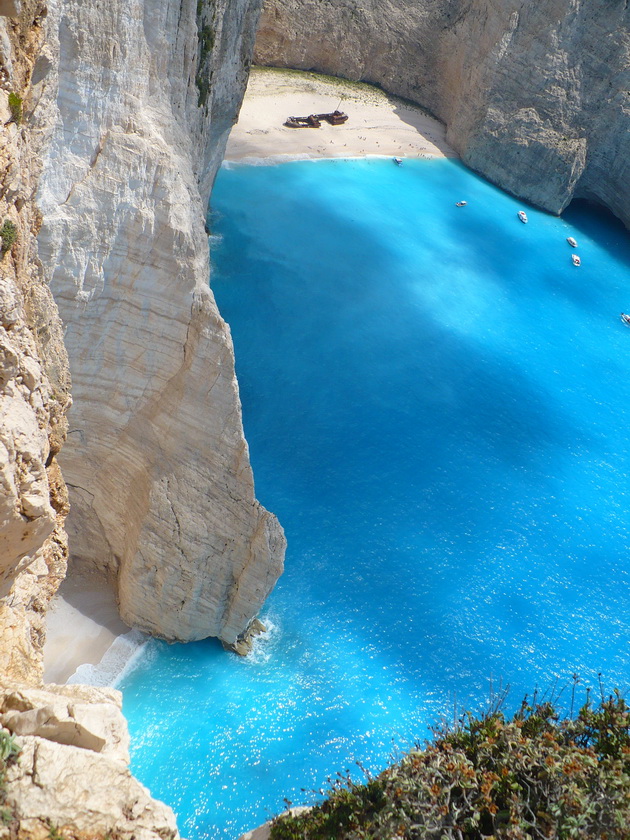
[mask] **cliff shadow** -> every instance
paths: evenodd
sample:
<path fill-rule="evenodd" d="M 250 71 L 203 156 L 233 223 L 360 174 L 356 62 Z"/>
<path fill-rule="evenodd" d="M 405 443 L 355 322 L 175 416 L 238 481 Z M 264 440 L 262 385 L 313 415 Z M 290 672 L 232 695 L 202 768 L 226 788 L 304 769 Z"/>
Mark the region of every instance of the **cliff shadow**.
<path fill-rule="evenodd" d="M 446 157 L 458 157 L 457 153 L 448 143 L 446 139 L 447 126 L 420 106 L 410 101 L 403 100 L 388 94 L 387 98 L 394 112 L 398 118 L 428 140 Z"/>

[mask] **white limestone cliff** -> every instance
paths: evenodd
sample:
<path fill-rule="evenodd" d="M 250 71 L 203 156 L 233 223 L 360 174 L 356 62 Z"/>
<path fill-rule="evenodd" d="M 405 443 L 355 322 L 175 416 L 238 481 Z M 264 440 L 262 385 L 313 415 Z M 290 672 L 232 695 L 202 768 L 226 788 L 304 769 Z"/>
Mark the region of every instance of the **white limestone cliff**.
<path fill-rule="evenodd" d="M 178 837 L 173 812 L 152 797 L 129 773 L 128 737 L 118 692 L 80 687 L 41 686 L 46 609 L 66 572 L 67 544 L 64 522 L 68 509 L 66 489 L 56 459 L 66 435 L 70 380 L 59 314 L 44 277 L 35 242 L 41 220 L 34 199 L 41 168 L 41 138 L 34 136 L 29 125 L 33 104 L 32 71 L 44 41 L 44 0 L 0 3 L 0 325 L 0 813 L 0 837 L 46 840 L 57 830 L 69 840 L 111 834 L 132 840 L 174 840 Z M 9 754 L 12 737 L 20 751 L 17 759 Z"/>
<path fill-rule="evenodd" d="M 387 91 L 423 105 L 447 124 L 447 140 L 469 165 L 506 190 L 558 214 L 576 197 L 600 201 L 630 226 L 630 191 L 627 187 L 630 163 L 630 14 L 626 0 L 542 0 L 528 3 L 521 0 L 374 0 L 265 0 L 255 52 L 256 63 L 316 71 L 377 84 Z"/>
<path fill-rule="evenodd" d="M 38 248 L 63 319 L 73 381 L 73 400 L 68 441 L 60 460 L 73 503 L 67 525 L 74 559 L 105 571 L 116 581 L 121 617 L 130 625 L 168 639 L 188 641 L 214 635 L 233 646 L 260 608 L 282 570 L 285 539 L 276 518 L 257 503 L 243 430 L 230 333 L 219 314 L 208 285 L 209 257 L 204 224 L 208 194 L 245 86 L 258 12 L 256 0 L 128 0 L 124 2 L 86 3 L 77 0 L 49 0 L 46 49 L 35 67 L 36 121 L 46 152 L 37 200 L 43 216 Z"/>
<path fill-rule="evenodd" d="M 276 519 L 257 504 L 242 428 L 231 341 L 208 287 L 208 249 L 204 226 L 205 202 L 244 88 L 257 13 L 256 3 L 137 2 L 94 4 L 59 0 L 0 0 L 0 535 L 0 738 L 4 751 L 9 733 L 21 751 L 17 760 L 0 758 L 1 836 L 30 838 L 114 836 L 131 840 L 174 840 L 178 837 L 173 811 L 155 800 L 130 774 L 127 731 L 118 691 L 41 685 L 46 609 L 67 569 L 67 491 L 56 459 L 66 436 L 70 378 L 60 316 L 47 282 L 51 280 L 61 304 L 78 387 L 67 466 L 77 502 L 72 530 L 79 558 L 117 578 L 121 611 L 128 622 L 169 638 L 198 638 L 214 634 L 243 652 L 243 634 L 281 571 L 285 540 Z"/>

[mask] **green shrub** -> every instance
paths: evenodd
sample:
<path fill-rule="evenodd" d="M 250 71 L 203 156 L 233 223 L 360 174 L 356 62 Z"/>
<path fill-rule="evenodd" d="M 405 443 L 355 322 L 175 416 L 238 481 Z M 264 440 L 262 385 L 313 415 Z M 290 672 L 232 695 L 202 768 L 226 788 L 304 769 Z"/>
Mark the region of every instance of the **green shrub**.
<path fill-rule="evenodd" d="M 198 90 L 198 107 L 204 107 L 206 104 L 210 89 L 210 83 L 208 78 L 200 71 L 196 74 L 196 83 Z"/>
<path fill-rule="evenodd" d="M 21 752 L 20 747 L 16 744 L 15 739 L 7 730 L 0 729 L 0 761 L 6 763 L 10 762 L 14 758 Z"/>
<path fill-rule="evenodd" d="M 202 20 L 203 6 L 198 2 L 197 11 L 197 24 L 198 30 L 199 52 L 197 71 L 195 81 L 198 91 L 198 107 L 206 106 L 207 101 L 210 90 L 212 73 L 210 66 L 210 61 L 215 41 L 215 31 L 213 26 Z"/>
<path fill-rule="evenodd" d="M 13 92 L 10 92 L 8 98 L 8 103 L 13 121 L 18 125 L 20 124 L 22 117 L 22 98 L 17 94 Z"/>
<path fill-rule="evenodd" d="M 199 34 L 200 46 L 200 62 L 204 63 L 208 56 L 214 45 L 214 40 L 215 36 L 212 27 L 206 24 L 202 28 Z"/>
<path fill-rule="evenodd" d="M 0 729 L 0 824 L 7 825 L 11 822 L 12 818 L 11 810 L 5 806 L 6 786 L 6 772 L 9 765 L 16 760 L 21 750 L 15 741 L 14 737 L 5 729 Z"/>
<path fill-rule="evenodd" d="M 499 710 L 482 717 L 467 716 L 455 731 L 442 731 L 426 748 L 412 750 L 402 760 L 362 786 L 345 779 L 343 786 L 334 786 L 327 799 L 302 815 L 275 818 L 271 831 L 272 840 L 357 840 L 403 838 L 407 840 L 479 840 L 492 837 L 496 840 L 529 840 L 535 838 L 628 840 L 630 836 L 630 709 L 617 692 L 594 710 L 587 701 L 575 719 L 558 720 L 551 703 L 531 706 L 524 703 L 519 712 L 508 721 Z"/>
<path fill-rule="evenodd" d="M 0 251 L 3 254 L 10 250 L 17 239 L 17 233 L 18 233 L 16 225 L 11 221 L 7 219 L 4 222 L 0 231 L 0 236 L 2 240 Z"/>

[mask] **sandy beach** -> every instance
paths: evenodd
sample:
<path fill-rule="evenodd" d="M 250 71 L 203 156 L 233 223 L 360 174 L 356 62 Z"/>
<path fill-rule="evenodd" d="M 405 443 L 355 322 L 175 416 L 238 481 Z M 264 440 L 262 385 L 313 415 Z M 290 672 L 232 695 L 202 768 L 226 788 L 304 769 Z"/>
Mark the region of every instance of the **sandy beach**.
<path fill-rule="evenodd" d="M 374 155 L 409 157 L 457 156 L 445 141 L 445 126 L 418 107 L 369 85 L 349 82 L 311 73 L 253 67 L 239 119 L 229 137 L 225 157 L 227 161 L 274 158 L 355 157 Z M 287 117 L 331 112 L 337 109 L 348 113 L 348 121 L 342 125 L 332 126 L 325 122 L 318 128 L 290 128 L 283 125 Z"/>
<path fill-rule="evenodd" d="M 81 665 L 97 666 L 115 641 L 130 630 L 119 618 L 113 590 L 101 577 L 70 573 L 53 601 L 47 615 L 47 635 L 44 650 L 44 681 L 64 684 Z"/>

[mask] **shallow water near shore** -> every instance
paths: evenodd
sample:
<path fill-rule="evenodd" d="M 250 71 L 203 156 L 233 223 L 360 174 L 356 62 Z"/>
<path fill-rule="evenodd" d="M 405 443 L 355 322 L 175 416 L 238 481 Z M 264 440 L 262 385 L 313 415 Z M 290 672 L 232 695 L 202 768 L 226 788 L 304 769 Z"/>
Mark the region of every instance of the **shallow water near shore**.
<path fill-rule="evenodd" d="M 629 688 L 630 596 L 628 581 L 630 434 L 630 331 L 618 317 L 630 304 L 630 236 L 618 222 L 594 208 L 575 206 L 560 220 L 518 202 L 451 160 L 366 161 L 320 161 L 222 169 L 213 194 L 213 290 L 233 333 L 244 418 L 259 500 L 280 517 L 289 541 L 286 570 L 261 614 L 270 629 L 246 660 L 224 652 L 215 640 L 183 646 L 150 641 L 145 655 L 121 685 L 132 737 L 132 768 L 153 794 L 175 808 L 183 837 L 231 840 L 293 803 L 310 802 L 329 777 L 356 764 L 376 770 L 458 708 L 481 708 L 500 685 L 511 684 L 508 706 L 517 706 L 525 692 L 568 684 L 576 672 L 586 685 Z M 573 268 L 567 235 L 577 238 L 583 266 Z M 519 208 L 527 209 L 528 225 L 516 219 Z"/>

